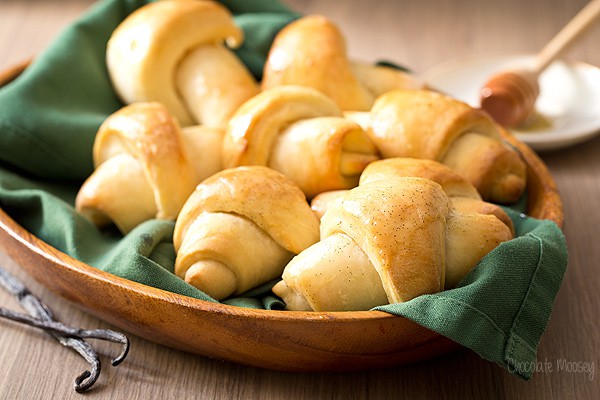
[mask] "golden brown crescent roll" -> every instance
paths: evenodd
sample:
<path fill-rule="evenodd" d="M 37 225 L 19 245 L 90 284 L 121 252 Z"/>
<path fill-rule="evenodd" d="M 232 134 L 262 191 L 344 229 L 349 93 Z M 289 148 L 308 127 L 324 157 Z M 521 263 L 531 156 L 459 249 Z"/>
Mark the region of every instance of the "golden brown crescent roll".
<path fill-rule="evenodd" d="M 369 110 L 376 96 L 393 89 L 421 88 L 423 84 L 410 74 L 389 67 L 375 66 L 349 61 L 347 56 L 345 39 L 337 26 L 323 16 L 312 15 L 303 17 L 287 25 L 276 36 L 269 52 L 263 74 L 262 87 L 266 89 L 282 85 L 297 85 L 315 88 L 330 97 L 344 110 Z"/>
<path fill-rule="evenodd" d="M 448 166 L 432 160 L 404 158 L 390 158 L 371 163 L 363 172 L 360 179 L 360 184 L 381 180 L 385 180 L 395 177 L 419 177 L 431 180 L 441 185 L 444 191 L 451 201 L 452 205 L 455 210 L 470 214 L 490 215 L 495 217 L 509 229 L 511 239 L 514 235 L 514 226 L 512 220 L 501 207 L 481 200 L 481 197 L 474 186 Z M 491 242 L 479 247 L 471 246 L 467 243 L 465 247 L 452 246 L 447 250 L 452 252 L 451 259 L 462 258 L 462 260 L 447 263 L 445 287 L 452 288 L 467 274 L 474 265 L 499 243 L 494 238 Z M 460 226 L 453 225 L 449 228 L 456 227 L 460 230 Z"/>
<path fill-rule="evenodd" d="M 439 292 L 444 289 L 448 270 L 466 274 L 479 260 L 479 256 L 490 251 L 502 242 L 512 238 L 510 230 L 497 216 L 470 211 L 469 207 L 456 207 L 438 184 L 425 178 L 397 177 L 368 182 L 350 190 L 332 202 L 321 220 L 321 240 L 294 257 L 284 270 L 281 281 L 274 286 L 273 291 L 284 300 L 288 310 L 343 311 L 366 310 L 379 305 L 407 301 L 422 294 Z M 479 200 L 466 198 L 474 203 Z"/>
<path fill-rule="evenodd" d="M 465 197 L 478 200 L 481 200 L 481 196 L 473 185 L 455 171 L 449 167 L 436 161 L 426 159 L 404 158 L 399 157 L 379 160 L 368 165 L 361 175 L 359 183 L 362 184 L 373 181 L 389 179 L 391 177 L 419 177 L 431 180 L 441 185 L 446 194 L 450 197 Z"/>
<path fill-rule="evenodd" d="M 239 294 L 279 276 L 287 262 L 295 255 L 319 240 L 319 222 L 311 210 L 301 190 L 290 180 L 282 174 L 269 168 L 260 166 L 226 169 L 204 180 L 187 200 L 176 222 L 174 234 L 174 244 L 177 254 L 175 265 L 175 273 L 187 282 L 216 299 L 222 299 L 234 293 Z"/>
<path fill-rule="evenodd" d="M 456 172 L 449 167 L 433 160 L 409 158 L 390 158 L 372 162 L 364 169 L 360 177 L 359 183 L 362 184 L 372 181 L 383 179 L 384 180 L 396 177 L 417 177 L 429 179 L 441 185 L 444 190 L 449 197 L 464 197 L 481 200 L 481 198 L 475 187 L 468 182 Z M 329 203 L 346 192 L 343 190 L 336 191 L 329 191 L 320 193 L 311 200 L 311 207 L 319 218 L 324 214 Z"/>
<path fill-rule="evenodd" d="M 515 150 L 502 141 L 499 132 L 499 126 L 484 112 L 446 95 L 427 90 L 396 90 L 380 96 L 374 104 L 369 114 L 366 130 L 384 158 L 400 157 L 421 158 L 439 161 L 452 168 L 476 187 L 484 200 L 502 203 L 511 203 L 517 201 L 524 192 L 526 184 L 526 165 Z M 364 118 L 356 113 L 346 115 L 354 120 L 354 115 L 365 124 Z"/>
<path fill-rule="evenodd" d="M 367 164 L 378 158 L 377 150 L 360 126 L 354 122 L 342 117 L 342 112 L 331 99 L 314 89 L 300 86 L 280 86 L 265 91 L 245 102 L 236 112 L 229 122 L 223 145 L 223 163 L 226 168 L 244 165 L 259 165 L 268 166 L 283 173 L 295 182 L 309 198 L 322 191 L 348 188 L 356 186 L 361 172 Z"/>
<path fill-rule="evenodd" d="M 76 199 L 76 208 L 99 226 L 113 222 L 124 234 L 140 223 L 148 219 L 154 218 L 175 220 L 182 206 L 197 184 L 197 178 L 189 156 L 184 146 L 185 141 L 178 123 L 160 103 L 136 103 L 124 107 L 108 117 L 100 127 L 95 139 L 93 150 L 95 170 L 81 187 Z"/>
<path fill-rule="evenodd" d="M 454 208 L 469 213 L 474 213 L 494 216 L 507 226 L 512 238 L 514 234 L 514 226 L 512 221 L 503 209 L 494 204 L 482 201 L 480 196 L 475 187 L 448 166 L 432 160 L 407 158 L 392 158 L 375 161 L 367 166 L 360 177 L 360 184 L 381 180 L 387 180 L 396 177 L 417 177 L 429 179 L 439 184 L 450 199 Z M 477 248 L 464 248 L 463 251 L 454 251 L 454 257 L 460 256 L 466 258 L 461 262 L 447 263 L 446 274 L 446 288 L 454 287 L 469 271 L 491 248 L 484 246 Z M 311 202 L 311 207 L 318 217 L 322 218 L 329 204 L 337 198 L 342 196 L 346 191 L 341 190 L 324 192 L 316 196 Z M 490 243 L 495 245 L 495 240 Z M 468 261 L 467 257 L 472 257 Z"/>
<path fill-rule="evenodd" d="M 198 124 L 212 126 L 223 126 L 238 106 L 259 91 L 258 84 L 243 64 L 223 43 L 233 47 L 239 46 L 243 40 L 243 32 L 234 23 L 229 11 L 217 2 L 198 0 L 164 0 L 150 3 L 141 7 L 128 16 L 114 31 L 107 45 L 106 59 L 110 77 L 116 92 L 125 103 L 148 101 L 162 102 L 178 119 L 183 126 Z"/>

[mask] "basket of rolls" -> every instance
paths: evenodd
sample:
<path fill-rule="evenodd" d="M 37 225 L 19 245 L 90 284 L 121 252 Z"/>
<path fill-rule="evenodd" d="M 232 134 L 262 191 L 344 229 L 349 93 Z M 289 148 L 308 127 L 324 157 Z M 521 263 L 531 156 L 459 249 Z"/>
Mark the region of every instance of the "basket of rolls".
<path fill-rule="evenodd" d="M 100 3 L 71 27 L 49 49 L 24 68 L 3 74 L 0 101 L 0 121 L 5 130 L 0 175 L 0 242 L 30 276 L 92 314 L 138 336 L 176 349 L 256 367 L 290 371 L 337 371 L 387 367 L 434 357 L 466 347 L 503 366 L 533 358 L 566 266 L 562 204 L 551 175 L 534 152 L 493 121 L 487 113 L 428 87 L 417 75 L 399 67 L 350 60 L 342 30 L 324 15 L 300 15 L 277 3 L 259 3 L 252 11 L 234 1 L 188 0 L 141 1 L 109 0 Z M 533 326 L 534 336 L 516 328 Z M 531 303 L 537 289 L 541 300 Z"/>

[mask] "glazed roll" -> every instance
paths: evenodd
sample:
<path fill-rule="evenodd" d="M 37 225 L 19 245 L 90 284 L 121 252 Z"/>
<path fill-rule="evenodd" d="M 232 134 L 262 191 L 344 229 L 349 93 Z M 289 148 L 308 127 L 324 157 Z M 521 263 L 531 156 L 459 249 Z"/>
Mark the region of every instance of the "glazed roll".
<path fill-rule="evenodd" d="M 183 126 L 202 124 L 213 127 L 223 127 L 239 105 L 259 91 L 258 83 L 243 64 L 230 49 L 240 46 L 243 41 L 243 32 L 234 22 L 228 10 L 218 2 L 198 0 L 165 0 L 150 3 L 141 7 L 128 16 L 114 31 L 107 45 L 106 59 L 110 78 L 117 94 L 126 103 L 154 101 L 163 103 Z"/>
<path fill-rule="evenodd" d="M 445 288 L 448 270 L 464 275 L 479 261 L 478 257 L 486 254 L 502 242 L 512 238 L 511 230 L 504 222 L 492 214 L 479 213 L 479 208 L 465 205 L 455 206 L 439 184 L 425 178 L 397 177 L 367 182 L 348 191 L 330 204 L 321 220 L 321 240 L 292 259 L 283 272 L 282 280 L 274 286 L 273 292 L 283 299 L 288 310 L 341 311 L 367 310 L 379 305 L 408 301 L 422 294 L 439 292 Z M 476 203 L 480 200 L 468 199 Z"/>
<path fill-rule="evenodd" d="M 141 102 L 126 106 L 109 116 L 101 126 L 96 136 L 93 149 L 95 170 L 81 187 L 76 199 L 76 208 L 100 227 L 113 223 L 125 234 L 144 221 L 154 218 L 175 220 L 181 208 L 198 183 L 222 169 L 222 146 L 224 130 L 220 128 L 211 128 L 198 125 L 182 128 L 165 106 L 155 102 Z"/>
<path fill-rule="evenodd" d="M 304 195 L 294 183 L 282 174 L 269 168 L 261 166 L 250 166 L 224 170 L 203 181 L 196 189 L 186 202 L 176 222 L 174 234 L 174 244 L 176 251 L 175 274 L 219 301 L 233 294 L 240 294 L 256 286 L 279 277 L 288 261 L 297 254 L 319 240 L 319 222 L 311 210 Z"/>
<path fill-rule="evenodd" d="M 384 159 L 374 162 L 367 166 L 361 175 L 359 183 L 364 184 L 369 182 L 389 179 L 395 177 L 417 177 L 429 179 L 441 185 L 445 193 L 450 197 L 464 197 L 479 200 L 481 200 L 481 196 L 473 185 L 451 168 L 439 162 L 427 159 L 407 158 L 392 158 Z"/>
<path fill-rule="evenodd" d="M 438 162 L 432 160 L 409 158 L 390 158 L 372 162 L 365 168 L 360 177 L 359 183 L 362 184 L 373 181 L 381 180 L 385 180 L 397 177 L 417 177 L 429 179 L 441 185 L 448 196 L 453 197 L 464 197 L 478 200 L 482 199 L 475 187 L 468 182 L 456 172 L 449 167 Z M 311 200 L 311 207 L 317 216 L 322 217 L 330 203 L 338 197 L 342 196 L 347 191 L 341 190 L 322 192 Z"/>
<path fill-rule="evenodd" d="M 309 198 L 323 191 L 348 188 L 356 186 L 361 172 L 369 163 L 379 158 L 376 148 L 358 124 L 343 117 L 340 109 L 331 99 L 314 89 L 297 86 L 280 86 L 263 92 L 244 103 L 233 116 L 229 123 L 223 146 L 223 162 L 225 167 L 233 167 L 245 165 L 259 165 L 268 166 L 283 173 L 295 182 Z"/>
<path fill-rule="evenodd" d="M 380 160 L 370 164 L 363 172 L 360 179 L 360 184 L 382 180 L 384 181 L 396 177 L 415 177 L 426 178 L 439 184 L 450 200 L 454 209 L 469 215 L 474 214 L 480 215 L 477 219 L 484 215 L 496 217 L 500 221 L 509 229 L 511 239 L 514 235 L 514 226 L 512 221 L 503 209 L 495 204 L 483 201 L 475 187 L 451 168 L 434 160 L 403 158 L 393 158 Z M 447 247 L 448 258 L 445 275 L 445 289 L 454 288 L 465 275 L 490 251 L 498 244 L 498 240 L 495 236 L 490 242 L 482 242 L 478 245 L 467 241 L 454 241 L 454 245 Z M 449 229 L 461 229 L 461 225 L 453 224 Z M 450 237 L 455 238 L 460 236 L 455 232 Z M 464 243 L 462 247 L 457 244 Z"/>
<path fill-rule="evenodd" d="M 412 75 L 400 70 L 383 66 L 376 66 L 349 60 L 347 55 L 345 39 L 337 26 L 325 17 L 317 15 L 303 17 L 287 25 L 276 36 L 268 55 L 263 74 L 262 88 L 267 89 L 283 85 L 297 85 L 311 87 L 320 91 L 333 99 L 342 110 L 351 110 L 368 111 L 378 95 L 394 89 L 408 89 L 424 87 L 422 83 Z"/>
<path fill-rule="evenodd" d="M 517 152 L 502 140 L 498 126 L 487 113 L 446 95 L 428 90 L 396 90 L 380 96 L 374 104 L 369 114 L 354 113 L 346 115 L 361 123 L 379 150 L 383 158 L 402 157 L 429 159 L 439 161 L 455 170 L 477 188 L 484 200 L 502 203 L 512 203 L 518 200 L 524 192 L 526 185 L 526 165 Z"/>
<path fill-rule="evenodd" d="M 198 179 L 185 146 L 185 140 L 177 121 L 160 103 L 136 103 L 122 108 L 108 117 L 100 127 L 93 146 L 94 171 L 81 187 L 76 198 L 76 208 L 100 227 L 114 222 L 121 232 L 126 233 L 143 221 L 154 218 L 175 220 L 186 199 L 193 191 Z"/>

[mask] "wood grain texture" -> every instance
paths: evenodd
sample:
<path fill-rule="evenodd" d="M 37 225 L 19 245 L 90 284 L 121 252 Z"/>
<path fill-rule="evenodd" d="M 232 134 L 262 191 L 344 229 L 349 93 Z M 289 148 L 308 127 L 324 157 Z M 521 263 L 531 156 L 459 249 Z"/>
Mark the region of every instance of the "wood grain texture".
<path fill-rule="evenodd" d="M 112 368 L 107 361 L 118 351 L 112 345 L 100 343 L 104 372 L 89 397 L 138 399 L 151 397 L 182 398 L 280 399 L 324 398 L 337 399 L 401 398 L 570 398 L 593 399 L 599 391 L 600 344 L 598 316 L 600 275 L 596 272 L 600 251 L 597 241 L 600 221 L 600 138 L 561 152 L 542 155 L 556 182 L 564 203 L 566 235 L 570 254 L 569 267 L 547 330 L 540 344 L 538 360 L 554 368 L 542 367 L 529 382 L 524 382 L 469 351 L 459 351 L 430 361 L 380 370 L 338 373 L 286 373 L 241 366 L 177 351 L 134 336 L 131 355 L 120 367 Z M 458 3 L 438 0 L 430 2 L 383 0 L 379 2 L 335 2 L 288 0 L 288 4 L 305 13 L 323 13 L 338 22 L 347 36 L 352 52 L 367 60 L 384 58 L 409 65 L 416 71 L 423 71 L 439 62 L 465 55 L 490 51 L 537 51 L 585 1 L 478 2 L 473 0 Z M 0 398 L 20 399 L 79 398 L 72 388 L 72 381 L 86 366 L 79 356 L 63 348 L 39 331 L 0 320 L 0 350 L 3 366 L 0 370 Z M 0 2 L 0 55 L 0 70 L 35 55 L 46 46 L 56 32 L 93 2 L 86 0 L 4 1 Z M 115 327 L 90 315 L 51 293 L 29 276 L 6 254 L 0 252 L 0 263 L 23 280 L 48 303 L 60 320 L 68 324 L 90 328 Z M 600 30 L 596 26 L 585 40 L 568 56 L 599 65 L 600 57 L 595 44 L 600 38 Z M 559 370 L 559 362 L 586 362 L 595 366 L 595 374 Z M 0 292 L 0 304 L 16 309 L 19 305 L 4 292 Z"/>

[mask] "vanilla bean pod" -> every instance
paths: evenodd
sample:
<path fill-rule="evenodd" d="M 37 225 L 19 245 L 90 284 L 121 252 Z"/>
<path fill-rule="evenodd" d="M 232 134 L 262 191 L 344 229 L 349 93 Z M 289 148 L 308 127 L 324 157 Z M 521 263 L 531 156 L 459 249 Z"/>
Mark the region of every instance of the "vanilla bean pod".
<path fill-rule="evenodd" d="M 55 333 L 74 338 L 98 339 L 123 344 L 123 349 L 122 353 L 111 361 L 112 366 L 116 366 L 122 362 L 128 353 L 129 346 L 129 342 L 126 336 L 121 333 L 110 330 L 102 329 L 87 330 L 71 327 L 54 320 L 47 321 L 0 307 L 0 317 L 2 317 L 31 326 L 43 329 L 49 332 Z"/>
<path fill-rule="evenodd" d="M 18 280 L 0 267 L 0 285 L 17 298 L 22 307 L 28 312 L 29 316 L 9 310 L 0 307 L 0 317 L 8 318 L 12 320 L 43 329 L 57 340 L 63 346 L 71 348 L 81 355 L 90 365 L 90 370 L 86 370 L 75 379 L 75 390 L 81 393 L 92 387 L 99 377 L 101 369 L 101 364 L 97 352 L 83 338 L 101 339 L 123 344 L 123 352 L 111 361 L 113 366 L 120 364 L 126 357 L 129 347 L 129 339 L 121 333 L 110 330 L 99 329 L 95 330 L 86 330 L 69 327 L 59 322 L 55 321 L 51 311 Z"/>

